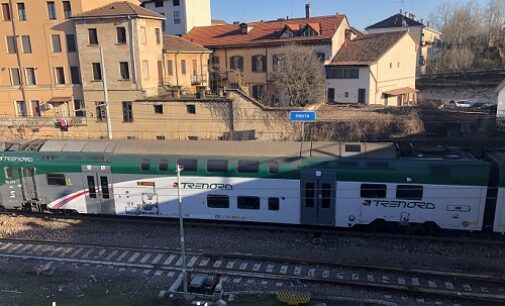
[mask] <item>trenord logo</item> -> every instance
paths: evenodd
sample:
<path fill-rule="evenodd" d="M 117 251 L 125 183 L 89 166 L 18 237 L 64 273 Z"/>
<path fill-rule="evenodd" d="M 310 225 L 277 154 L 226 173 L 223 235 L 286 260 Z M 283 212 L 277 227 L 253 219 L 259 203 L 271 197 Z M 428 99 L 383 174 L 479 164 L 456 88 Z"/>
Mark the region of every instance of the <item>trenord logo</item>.
<path fill-rule="evenodd" d="M 363 206 L 368 207 L 378 207 L 393 208 L 426 209 L 431 210 L 436 208 L 435 204 L 427 202 L 407 201 L 400 201 L 396 200 L 392 201 L 384 200 L 364 200 Z"/>

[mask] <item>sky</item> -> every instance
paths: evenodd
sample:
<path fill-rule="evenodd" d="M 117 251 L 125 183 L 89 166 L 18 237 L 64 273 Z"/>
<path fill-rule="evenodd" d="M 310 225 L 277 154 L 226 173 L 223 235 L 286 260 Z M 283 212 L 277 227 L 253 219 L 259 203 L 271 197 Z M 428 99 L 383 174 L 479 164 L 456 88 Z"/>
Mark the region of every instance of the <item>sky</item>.
<path fill-rule="evenodd" d="M 445 2 L 459 4 L 465 2 L 461 0 L 348 0 L 211 0 L 212 19 L 223 19 L 230 23 L 234 21 L 246 22 L 264 20 L 275 20 L 275 19 L 288 16 L 301 17 L 305 17 L 305 4 L 310 2 L 313 16 L 334 14 L 338 12 L 347 15 L 350 25 L 361 30 L 368 26 L 384 19 L 398 12 L 404 7 L 404 11 L 411 12 L 416 15 L 418 19 L 424 18 L 425 21 L 431 12 L 439 5 Z M 482 4 L 486 4 L 488 0 L 476 0 Z"/>

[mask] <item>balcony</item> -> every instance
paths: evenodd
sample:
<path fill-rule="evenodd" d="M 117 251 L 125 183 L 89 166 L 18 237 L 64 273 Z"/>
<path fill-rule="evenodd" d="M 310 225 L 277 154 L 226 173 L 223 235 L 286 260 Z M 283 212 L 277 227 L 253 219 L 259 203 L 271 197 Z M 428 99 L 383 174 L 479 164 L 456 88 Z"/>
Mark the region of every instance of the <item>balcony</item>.
<path fill-rule="evenodd" d="M 206 85 L 208 81 L 207 79 L 207 75 L 205 74 L 201 75 L 192 75 L 191 78 L 191 85 L 194 86 L 201 86 Z"/>

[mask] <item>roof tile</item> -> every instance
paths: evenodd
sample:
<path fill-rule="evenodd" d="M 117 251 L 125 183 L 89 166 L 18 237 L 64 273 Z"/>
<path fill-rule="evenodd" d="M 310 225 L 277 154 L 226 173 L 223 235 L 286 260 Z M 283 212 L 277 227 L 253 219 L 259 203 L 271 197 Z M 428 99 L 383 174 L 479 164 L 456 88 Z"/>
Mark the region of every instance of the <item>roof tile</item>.
<path fill-rule="evenodd" d="M 198 44 L 192 42 L 184 38 L 178 36 L 172 35 L 163 35 L 163 47 L 165 51 L 175 51 L 198 52 L 210 52 L 210 50 Z"/>
<path fill-rule="evenodd" d="M 162 15 L 147 9 L 126 1 L 119 1 L 117 2 L 113 2 L 101 7 L 75 15 L 72 17 L 77 19 L 82 18 L 97 18 L 102 17 L 125 16 L 134 16 L 151 18 L 162 19 L 166 18 Z"/>

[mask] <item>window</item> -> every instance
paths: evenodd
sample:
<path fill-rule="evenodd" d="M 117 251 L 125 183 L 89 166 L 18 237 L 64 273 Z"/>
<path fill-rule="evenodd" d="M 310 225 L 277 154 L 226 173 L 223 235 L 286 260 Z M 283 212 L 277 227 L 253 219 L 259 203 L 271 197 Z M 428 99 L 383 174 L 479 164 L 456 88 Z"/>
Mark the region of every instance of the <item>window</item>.
<path fill-rule="evenodd" d="M 90 198 L 97 198 L 96 188 L 95 183 L 95 177 L 93 176 L 87 176 L 88 189 L 88 193 Z"/>
<path fill-rule="evenodd" d="M 81 81 L 79 69 L 77 66 L 70 66 L 71 77 L 71 81 L 73 85 L 77 85 L 81 84 Z"/>
<path fill-rule="evenodd" d="M 7 179 L 12 179 L 13 177 L 13 171 L 12 167 L 4 167 L 4 172 L 6 180 Z"/>
<path fill-rule="evenodd" d="M 105 121 L 107 116 L 106 107 L 104 103 L 105 102 L 95 102 L 96 112 L 96 116 L 97 122 L 103 122 Z"/>
<path fill-rule="evenodd" d="M 239 173 L 257 173 L 259 170 L 259 161 L 243 160 L 239 160 L 238 163 L 237 169 Z"/>
<path fill-rule="evenodd" d="M 163 105 L 153 105 L 154 109 L 154 113 L 157 114 L 163 114 Z"/>
<path fill-rule="evenodd" d="M 66 34 L 67 52 L 76 52 L 76 46 L 75 35 L 73 34 Z"/>
<path fill-rule="evenodd" d="M 174 11 L 174 24 L 181 24 L 181 16 L 180 11 Z"/>
<path fill-rule="evenodd" d="M 59 85 L 64 85 L 66 82 L 65 78 L 64 69 L 63 67 L 56 67 L 55 70 L 55 76 L 56 84 Z"/>
<path fill-rule="evenodd" d="M 229 208 L 229 198 L 228 196 L 220 195 L 208 195 L 207 198 L 207 206 L 210 208 Z"/>
<path fill-rule="evenodd" d="M 190 114 L 196 114 L 196 106 L 194 105 L 186 105 L 187 113 Z"/>
<path fill-rule="evenodd" d="M 89 44 L 92 45 L 96 45 L 98 44 L 98 40 L 97 29 L 95 28 L 91 28 L 89 29 L 88 30 Z"/>
<path fill-rule="evenodd" d="M 54 1 L 48 1 L 47 4 L 48 15 L 49 19 L 53 20 L 57 18 L 56 15 L 55 5 Z"/>
<path fill-rule="evenodd" d="M 175 6 L 179 6 L 180 4 L 180 0 L 173 0 L 173 5 Z"/>
<path fill-rule="evenodd" d="M 140 40 L 141 44 L 145 45 L 147 42 L 146 32 L 146 28 L 143 26 L 140 27 L 140 32 L 139 37 L 140 35 Z"/>
<path fill-rule="evenodd" d="M 219 56 L 217 56 L 213 55 L 212 57 L 211 55 L 210 61 L 212 65 L 219 66 L 220 62 L 220 60 Z"/>
<path fill-rule="evenodd" d="M 335 102 L 335 89 L 333 88 L 328 88 L 327 98 L 328 102 Z"/>
<path fill-rule="evenodd" d="M 230 68 L 234 70 L 236 70 L 243 71 L 243 57 L 241 56 L 232 56 L 230 59 Z"/>
<path fill-rule="evenodd" d="M 155 28 L 155 32 L 156 42 L 157 44 L 161 44 L 161 32 L 160 28 Z"/>
<path fill-rule="evenodd" d="M 141 163 L 140 168 L 142 171 L 149 171 L 150 169 L 150 160 L 148 159 L 142 159 Z"/>
<path fill-rule="evenodd" d="M 126 44 L 126 29 L 123 27 L 117 27 L 116 29 L 117 39 L 117 43 L 120 44 Z"/>
<path fill-rule="evenodd" d="M 192 67 L 193 75 L 195 75 L 196 76 L 198 72 L 198 66 L 197 61 L 198 60 L 194 59 L 192 61 Z"/>
<path fill-rule="evenodd" d="M 156 136 L 156 140 L 166 140 L 166 136 Z"/>
<path fill-rule="evenodd" d="M 52 40 L 52 44 L 53 52 L 56 53 L 60 53 L 62 50 L 61 44 L 60 35 L 56 34 L 51 36 Z"/>
<path fill-rule="evenodd" d="M 269 173 L 272 174 L 278 174 L 280 169 L 279 168 L 279 163 L 276 161 L 270 161 L 269 164 Z"/>
<path fill-rule="evenodd" d="M 345 92 L 344 95 L 345 98 L 348 98 L 349 96 L 349 92 Z"/>
<path fill-rule="evenodd" d="M 174 73 L 173 68 L 173 60 L 167 60 L 167 72 L 169 76 L 173 76 Z"/>
<path fill-rule="evenodd" d="M 268 201 L 268 206 L 269 210 L 274 211 L 278 211 L 280 208 L 280 202 L 279 198 L 269 198 Z"/>
<path fill-rule="evenodd" d="M 161 159 L 163 160 L 159 160 L 158 165 L 158 170 L 161 171 L 168 171 L 168 161 L 165 159 Z M 159 139 L 158 138 L 156 139 L 161 140 L 163 139 Z"/>
<path fill-rule="evenodd" d="M 22 3 L 17 3 L 18 15 L 18 17 L 20 21 L 24 21 L 27 20 L 25 5 L 25 4 L 21 2 Z"/>
<path fill-rule="evenodd" d="M 392 62 L 390 62 L 390 69 L 391 69 L 393 65 L 392 66 Z"/>
<path fill-rule="evenodd" d="M 327 208 L 325 209 L 331 208 L 332 196 L 332 185 L 329 183 L 322 183 L 321 186 L 321 208 Z"/>
<path fill-rule="evenodd" d="M 252 57 L 252 71 L 255 72 L 265 72 L 266 70 L 266 57 L 263 55 L 257 55 Z"/>
<path fill-rule="evenodd" d="M 13 54 L 17 52 L 17 47 L 16 40 L 14 36 L 6 36 L 7 46 L 7 51 L 9 54 Z"/>
<path fill-rule="evenodd" d="M 237 205 L 238 209 L 260 210 L 260 199 L 259 197 L 239 196 L 237 199 Z"/>
<path fill-rule="evenodd" d="M 228 170 L 228 160 L 207 160 L 207 172 L 217 172 L 226 173 Z"/>
<path fill-rule="evenodd" d="M 149 62 L 147 60 L 143 60 L 142 63 L 142 68 L 143 78 L 145 79 L 149 79 Z"/>
<path fill-rule="evenodd" d="M 23 53 L 32 53 L 32 43 L 29 35 L 21 35 L 21 44 L 23 47 Z"/>
<path fill-rule="evenodd" d="M 109 199 L 110 197 L 109 189 L 108 178 L 105 176 L 100 176 L 100 183 L 102 194 L 102 198 L 105 199 Z"/>
<path fill-rule="evenodd" d="M 357 144 L 358 145 L 348 144 L 346 145 L 345 146 L 345 151 L 348 152 L 361 152 L 361 145 Z"/>
<path fill-rule="evenodd" d="M 65 174 L 47 174 L 46 176 L 48 185 L 65 186 L 66 184 Z"/>
<path fill-rule="evenodd" d="M 386 198 L 387 186 L 383 184 L 362 184 L 361 187 L 361 191 L 360 193 L 362 198 Z"/>
<path fill-rule="evenodd" d="M 35 68 L 25 68 L 26 79 L 27 85 L 36 85 L 37 83 L 36 81 Z"/>
<path fill-rule="evenodd" d="M 155 7 L 163 7 L 164 5 L 164 1 L 162 0 L 158 0 L 156 1 L 155 2 Z"/>
<path fill-rule="evenodd" d="M 165 31 L 166 29 L 166 19 L 163 19 L 162 22 L 162 31 Z M 163 16 L 165 16 L 165 13 L 161 12 L 159 13 Z"/>
<path fill-rule="evenodd" d="M 63 1 L 63 5 L 64 15 L 65 19 L 69 19 L 72 15 L 72 12 L 71 5 L 70 1 Z"/>
<path fill-rule="evenodd" d="M 199 137 L 198 139 L 198 136 L 188 136 L 188 140 L 191 141 L 198 141 Z"/>
<path fill-rule="evenodd" d="M 2 3 L 2 8 L 3 20 L 5 21 L 9 21 L 11 20 L 11 16 L 10 7 L 8 3 Z"/>
<path fill-rule="evenodd" d="M 25 101 L 16 101 L 16 107 L 17 115 L 21 117 L 26 117 L 27 115 L 27 113 Z"/>
<path fill-rule="evenodd" d="M 19 68 L 11 68 L 9 69 L 10 71 L 11 85 L 14 86 L 19 86 L 21 82 L 20 77 Z"/>
<path fill-rule="evenodd" d="M 122 80 L 128 80 L 130 79 L 129 70 L 129 66 L 128 62 L 121 62 L 119 63 L 120 69 L 120 76 Z"/>
<path fill-rule="evenodd" d="M 83 100 L 74 100 L 74 106 L 75 116 L 78 117 L 84 117 L 86 116 L 85 105 Z"/>
<path fill-rule="evenodd" d="M 316 56 L 319 60 L 320 62 L 324 64 L 326 58 L 326 54 L 323 52 L 318 52 L 317 51 Z"/>
<path fill-rule="evenodd" d="M 327 79 L 359 79 L 359 69 L 353 68 L 341 68 L 327 67 L 326 71 L 326 75 Z"/>
<path fill-rule="evenodd" d="M 183 171 L 194 172 L 198 171 L 197 170 L 198 162 L 196 159 L 178 159 L 177 162 L 177 164 L 183 167 Z"/>
<path fill-rule="evenodd" d="M 396 191 L 396 199 L 413 200 L 422 200 L 423 196 L 423 186 L 402 185 L 398 185 Z"/>
<path fill-rule="evenodd" d="M 282 60 L 283 54 L 275 54 L 272 56 L 273 64 L 273 71 L 277 71 L 282 62 Z"/>
<path fill-rule="evenodd" d="M 40 117 L 41 116 L 40 107 L 40 102 L 36 100 L 32 100 L 30 104 L 31 104 L 32 116 L 36 117 Z"/>
<path fill-rule="evenodd" d="M 92 63 L 92 69 L 93 77 L 93 81 L 100 81 L 102 80 L 102 76 L 101 65 L 100 63 Z"/>
<path fill-rule="evenodd" d="M 264 85 L 253 85 L 252 88 L 252 93 L 254 98 L 257 99 L 261 99 L 263 98 L 264 90 Z"/>
<path fill-rule="evenodd" d="M 123 120 L 123 122 L 133 122 L 133 121 L 132 102 L 122 102 Z"/>
<path fill-rule="evenodd" d="M 186 66 L 186 60 L 181 60 L 181 71 L 182 75 L 186 75 L 187 71 Z"/>

